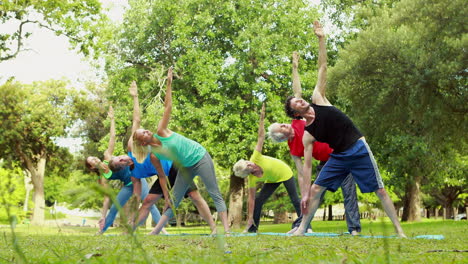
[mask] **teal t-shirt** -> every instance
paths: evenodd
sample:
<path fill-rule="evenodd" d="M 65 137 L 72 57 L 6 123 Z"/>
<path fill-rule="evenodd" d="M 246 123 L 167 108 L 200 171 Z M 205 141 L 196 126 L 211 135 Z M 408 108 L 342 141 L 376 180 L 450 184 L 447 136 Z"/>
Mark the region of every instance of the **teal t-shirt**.
<path fill-rule="evenodd" d="M 177 133 L 173 132 L 169 137 L 161 137 L 154 133 L 154 137 L 158 139 L 162 144 L 162 148 L 152 148 L 152 152 L 160 159 L 173 160 L 176 164 L 180 164 L 184 167 L 189 167 L 194 165 L 203 158 L 206 153 L 206 149 L 198 143 L 183 136 Z"/>

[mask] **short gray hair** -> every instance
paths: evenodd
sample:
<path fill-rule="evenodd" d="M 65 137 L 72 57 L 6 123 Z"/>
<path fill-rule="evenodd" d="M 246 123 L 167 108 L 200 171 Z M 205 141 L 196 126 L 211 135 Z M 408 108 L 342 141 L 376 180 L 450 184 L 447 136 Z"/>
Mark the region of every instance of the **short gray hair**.
<path fill-rule="evenodd" d="M 289 137 L 280 132 L 275 131 L 278 130 L 280 124 L 278 123 L 272 123 L 268 128 L 267 136 L 275 143 L 278 143 L 286 141 L 288 138 Z"/>
<path fill-rule="evenodd" d="M 250 173 L 250 171 L 247 166 L 248 166 L 248 162 L 246 160 L 242 159 L 240 160 L 234 164 L 233 169 L 235 176 L 242 178 L 246 178 Z"/>

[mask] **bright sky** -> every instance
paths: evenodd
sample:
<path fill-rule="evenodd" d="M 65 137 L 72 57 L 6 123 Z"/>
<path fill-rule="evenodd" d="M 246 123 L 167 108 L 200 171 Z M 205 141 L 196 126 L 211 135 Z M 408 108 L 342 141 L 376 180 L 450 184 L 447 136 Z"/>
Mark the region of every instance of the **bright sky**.
<path fill-rule="evenodd" d="M 39 28 L 35 25 L 28 25 L 27 29 L 34 33 L 25 42 L 24 48 L 29 50 L 21 52 L 16 58 L 0 63 L 0 84 L 4 83 L 10 77 L 14 76 L 16 80 L 25 83 L 30 83 L 34 81 L 39 81 L 53 79 L 60 79 L 65 78 L 71 80 L 73 85 L 80 87 L 87 81 L 97 79 L 93 67 L 85 60 L 83 55 L 77 54 L 75 50 L 70 50 L 70 46 L 66 37 L 62 36 L 57 36 L 49 30 Z M 126 0 L 101 0 L 104 7 L 109 9 L 108 15 L 113 20 L 119 22 L 122 18 L 124 8 L 128 5 Z M 5 32 L 12 32 L 17 29 L 16 25 L 9 23 L 0 25 L 0 31 Z"/>
<path fill-rule="evenodd" d="M 73 86 L 81 89 L 87 81 L 100 81 L 95 74 L 95 69 L 85 60 L 84 56 L 79 54 L 75 51 L 70 49 L 71 47 L 66 37 L 62 36 L 57 36 L 49 30 L 39 28 L 34 25 L 28 25 L 27 30 L 31 30 L 34 33 L 25 42 L 24 48 L 29 50 L 20 53 L 16 58 L 0 63 L 0 84 L 5 83 L 10 77 L 14 77 L 18 81 L 24 83 L 31 83 L 34 81 L 42 81 L 52 79 L 60 79 L 64 78 L 70 80 Z M 117 22 L 121 21 L 125 7 L 129 5 L 126 0 L 101 0 L 104 7 L 109 9 L 108 15 L 113 20 Z M 75 153 L 82 149 L 82 138 L 60 138 L 56 140 L 58 144 L 69 148 L 72 153 Z M 18 28 L 13 24 L 0 24 L 0 32 L 13 32 Z"/>

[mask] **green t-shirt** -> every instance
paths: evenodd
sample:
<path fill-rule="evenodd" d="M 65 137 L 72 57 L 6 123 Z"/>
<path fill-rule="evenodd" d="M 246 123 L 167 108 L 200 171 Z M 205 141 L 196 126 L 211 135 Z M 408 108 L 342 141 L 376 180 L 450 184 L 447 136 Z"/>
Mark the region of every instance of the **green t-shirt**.
<path fill-rule="evenodd" d="M 105 171 L 103 174 L 104 178 L 108 179 L 112 176 L 112 172 L 109 168 L 109 170 L 106 174 Z M 108 166 L 109 165 L 109 161 L 105 160 L 102 162 Z"/>
<path fill-rule="evenodd" d="M 154 137 L 160 140 L 163 146 L 158 150 L 157 148 L 152 148 L 152 152 L 160 159 L 172 160 L 178 164 L 180 164 L 184 167 L 189 167 L 194 165 L 203 158 L 206 153 L 206 149 L 198 143 L 183 136 L 177 133 L 173 132 L 169 137 L 161 137 L 154 133 Z"/>
<path fill-rule="evenodd" d="M 256 187 L 256 182 L 275 183 L 282 182 L 290 179 L 293 175 L 291 168 L 284 162 L 278 159 L 267 156 L 262 155 L 261 153 L 256 150 L 255 149 L 250 159 L 250 161 L 256 164 L 262 168 L 263 172 L 263 177 L 259 178 L 253 175 L 249 175 L 249 188 Z"/>

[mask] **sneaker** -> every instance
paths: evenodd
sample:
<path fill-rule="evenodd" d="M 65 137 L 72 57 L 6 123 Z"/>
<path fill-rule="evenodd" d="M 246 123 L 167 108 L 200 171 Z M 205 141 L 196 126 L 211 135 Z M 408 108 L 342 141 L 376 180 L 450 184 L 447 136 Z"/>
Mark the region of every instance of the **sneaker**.
<path fill-rule="evenodd" d="M 310 228 L 308 228 L 306 233 L 313 233 L 313 230 Z"/>

